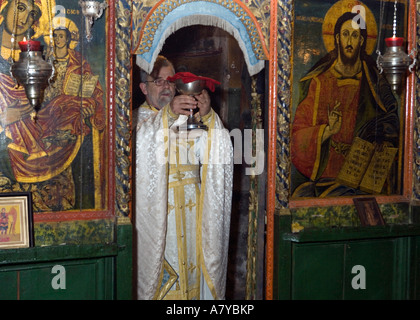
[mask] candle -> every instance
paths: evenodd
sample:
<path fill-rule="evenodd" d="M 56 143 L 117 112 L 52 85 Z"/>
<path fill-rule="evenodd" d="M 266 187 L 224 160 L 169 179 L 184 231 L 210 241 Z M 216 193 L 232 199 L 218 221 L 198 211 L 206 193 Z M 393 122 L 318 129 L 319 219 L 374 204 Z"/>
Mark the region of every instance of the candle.
<path fill-rule="evenodd" d="M 385 42 L 387 47 L 402 46 L 404 42 L 404 38 L 400 37 L 388 37 L 390 38 L 385 38 Z"/>
<path fill-rule="evenodd" d="M 41 45 L 40 41 L 32 40 L 26 40 L 24 37 L 24 40 L 19 42 L 18 43 L 21 50 L 22 51 L 40 51 L 41 49 Z"/>

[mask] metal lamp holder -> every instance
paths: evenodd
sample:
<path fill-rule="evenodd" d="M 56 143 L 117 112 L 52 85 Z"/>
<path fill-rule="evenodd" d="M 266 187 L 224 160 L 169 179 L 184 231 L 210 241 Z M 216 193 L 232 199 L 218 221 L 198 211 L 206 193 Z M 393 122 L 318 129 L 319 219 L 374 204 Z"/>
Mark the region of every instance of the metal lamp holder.
<path fill-rule="evenodd" d="M 412 49 L 409 55 L 403 49 L 404 39 L 396 36 L 397 4 L 397 0 L 395 0 L 394 7 L 393 30 L 393 36 L 390 38 L 386 38 L 385 41 L 387 47 L 384 55 L 381 55 L 379 49 L 375 52 L 378 54 L 376 62 L 380 75 L 383 71 L 394 92 L 398 92 L 407 73 L 407 68 L 410 73 L 413 71 L 417 61 L 416 58 L 416 50 Z M 380 31 L 382 27 L 382 22 L 380 25 Z"/>
<path fill-rule="evenodd" d="M 89 42 L 91 41 L 93 37 L 91 31 L 94 21 L 95 20 L 96 20 L 102 16 L 103 12 L 108 6 L 107 2 L 105 1 L 101 3 L 98 1 L 83 0 L 79 0 L 78 4 L 82 9 L 82 14 L 83 14 L 85 18 L 86 36 L 87 41 Z"/>
<path fill-rule="evenodd" d="M 54 57 L 52 54 L 48 54 L 49 58 L 45 62 L 40 45 L 32 49 L 30 35 L 28 32 L 28 41 L 26 46 L 26 50 L 21 50 L 18 61 L 14 61 L 13 55 L 15 44 L 15 31 L 17 20 L 16 5 L 14 10 L 14 29 L 12 35 L 12 51 L 9 59 L 10 67 L 10 73 L 16 83 L 24 87 L 26 95 L 31 105 L 37 113 L 40 108 L 43 98 L 43 94 L 45 89 L 54 76 L 55 72 L 53 64 Z M 52 43 L 50 48 L 52 51 Z M 50 23 L 50 28 L 52 28 Z M 50 34 L 52 33 L 51 29 Z"/>

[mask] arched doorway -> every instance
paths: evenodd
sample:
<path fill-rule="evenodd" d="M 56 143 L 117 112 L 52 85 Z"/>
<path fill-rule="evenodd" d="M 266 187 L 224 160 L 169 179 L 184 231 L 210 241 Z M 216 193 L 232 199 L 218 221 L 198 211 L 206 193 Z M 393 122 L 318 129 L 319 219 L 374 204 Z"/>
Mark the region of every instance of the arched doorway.
<path fill-rule="evenodd" d="M 199 71 L 189 70 L 195 73 L 215 78 L 222 82 L 222 88 L 212 100 L 218 103 L 216 110 L 224 121 L 228 129 L 262 129 L 263 99 L 265 86 L 264 68 L 265 62 L 261 59 L 267 51 L 261 38 L 255 33 L 256 27 L 249 24 L 254 23 L 243 5 L 236 1 L 229 1 L 229 5 L 221 5 L 211 1 L 203 3 L 198 1 L 189 1 L 182 10 L 176 11 L 181 5 L 173 7 L 162 0 L 152 8 L 145 9 L 142 4 L 133 10 L 133 18 L 145 17 L 144 21 L 133 21 L 132 51 L 138 64 L 145 70 L 150 70 L 156 56 L 160 53 L 171 56 L 171 60 L 179 60 L 180 65 L 188 59 L 188 55 L 170 51 L 170 34 L 176 31 L 174 35 L 179 34 L 176 47 L 182 47 L 179 41 L 185 38 L 191 40 L 191 31 L 187 31 L 188 36 L 182 36 L 182 25 L 195 29 L 198 35 L 198 44 L 207 47 L 204 53 L 207 59 L 206 63 L 213 74 L 204 74 L 201 67 Z M 255 299 L 262 298 L 264 249 L 264 214 L 265 196 L 261 189 L 265 186 L 264 169 L 258 176 L 254 174 L 246 175 L 243 167 L 238 167 L 236 184 L 237 198 L 237 206 L 233 206 L 240 209 L 236 213 L 240 218 L 233 225 L 230 244 L 233 251 L 230 271 L 233 290 L 230 297 L 239 299 L 250 298 Z M 214 42 L 222 31 L 230 49 L 220 53 Z M 190 54 L 189 66 L 194 65 L 200 50 L 196 51 L 195 56 Z M 210 36 L 213 40 L 205 44 L 208 40 L 199 33 L 214 32 L 220 30 Z M 209 58 L 219 59 L 217 64 L 209 63 Z M 133 93 L 133 107 L 139 103 Z M 235 16 L 240 10 L 241 20 Z M 250 143 L 255 143 L 255 138 L 251 138 Z M 133 92 L 137 86 L 134 81 Z M 238 296 L 240 290 L 244 295 Z M 196 65 L 203 65 L 199 61 Z M 233 9 L 230 4 L 236 5 Z M 233 19 L 228 23 L 229 17 Z M 248 30 L 254 30 L 253 34 Z"/>
<path fill-rule="evenodd" d="M 194 25 L 180 29 L 167 38 L 160 53 L 173 62 L 177 71 L 187 71 L 215 79 L 221 82 L 214 93 L 210 92 L 213 108 L 221 117 L 226 128 L 233 134 L 240 131 L 242 139 L 236 146 L 233 137 L 234 148 L 242 148 L 254 126 L 259 122 L 259 128 L 263 130 L 263 123 L 264 113 L 261 107 L 264 95 L 264 70 L 259 73 L 252 78 L 247 70 L 241 49 L 234 37 L 222 29 L 216 27 L 199 25 Z M 264 186 L 263 171 L 257 176 L 252 177 L 246 174 L 246 168 L 251 167 L 243 153 L 240 159 L 235 160 L 233 198 L 229 252 L 226 299 L 243 299 L 247 297 L 262 298 L 263 284 L 262 277 L 264 252 L 263 237 L 264 227 L 262 215 L 255 216 L 256 212 L 250 213 L 250 207 L 254 209 L 256 200 L 254 196 L 255 190 L 258 197 L 258 186 Z M 133 109 L 137 107 L 142 103 L 144 98 L 138 89 L 137 69 L 133 74 Z M 258 92 L 258 106 L 253 103 L 252 92 Z M 264 196 L 259 202 L 260 207 L 264 207 Z M 249 260 L 255 261 L 255 265 L 250 265 Z M 253 108 L 259 108 L 258 112 L 253 112 Z"/>

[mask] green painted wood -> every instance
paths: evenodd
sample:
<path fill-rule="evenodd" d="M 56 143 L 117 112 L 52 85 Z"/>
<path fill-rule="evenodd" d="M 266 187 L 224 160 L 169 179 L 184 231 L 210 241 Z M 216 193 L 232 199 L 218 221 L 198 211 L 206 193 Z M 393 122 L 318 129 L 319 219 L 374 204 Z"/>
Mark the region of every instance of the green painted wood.
<path fill-rule="evenodd" d="M 0 294 L 4 299 L 23 300 L 81 300 L 114 299 L 113 293 L 114 289 L 112 268 L 113 266 L 113 259 L 109 257 L 105 258 L 89 259 L 76 260 L 58 261 L 54 263 L 33 263 L 29 264 L 4 266 L 0 272 L 0 279 L 7 283 L 8 287 L 3 287 Z M 60 271 L 53 270 L 55 266 L 59 266 Z"/>
<path fill-rule="evenodd" d="M 292 286 L 291 291 L 292 299 L 309 299 L 313 300 L 320 299 L 341 299 L 343 292 L 343 281 L 345 245 L 340 243 L 326 244 L 315 243 L 317 244 L 292 244 Z"/>
<path fill-rule="evenodd" d="M 283 240 L 298 242 L 330 241 L 336 241 L 356 239 L 371 239 L 395 237 L 412 236 L 420 235 L 420 225 L 389 225 L 381 226 L 359 227 L 331 228 L 320 228 L 306 229 L 298 233 L 283 233 Z"/>
<path fill-rule="evenodd" d="M 117 243 L 104 244 L 64 245 L 0 250 L 0 300 L 7 300 L 22 299 L 26 300 L 37 299 L 65 300 L 132 299 L 132 226 L 127 224 L 117 226 Z M 56 264 L 65 268 L 65 289 L 53 288 L 52 281 L 59 273 L 53 273 L 53 268 Z"/>
<path fill-rule="evenodd" d="M 275 216 L 274 275 L 274 297 L 280 299 L 418 299 L 420 295 L 420 220 L 415 213 L 420 212 L 419 208 L 415 208 L 409 213 L 411 224 L 388 224 L 384 226 L 373 226 L 365 227 L 359 226 L 306 228 L 298 233 L 291 233 L 290 228 L 292 221 L 284 216 Z M 352 279 L 357 275 L 351 272 L 354 265 L 363 265 L 366 270 L 366 290 L 354 289 L 351 284 Z"/>
<path fill-rule="evenodd" d="M 133 227 L 130 223 L 129 225 L 118 225 L 117 230 L 117 238 L 119 251 L 116 260 L 116 299 L 121 300 L 129 300 L 133 298 L 133 231 Z"/>
<path fill-rule="evenodd" d="M 408 260 L 406 255 L 407 245 L 407 239 L 403 238 L 370 240 L 360 241 L 353 241 L 346 244 L 345 272 L 344 273 L 344 299 L 351 299 L 366 300 L 370 299 L 379 300 L 403 299 L 407 298 L 406 292 Z M 356 266 L 363 266 L 365 273 L 365 290 L 352 285 L 352 280 L 356 278 L 361 274 L 355 270 L 352 274 L 352 268 Z"/>
<path fill-rule="evenodd" d="M 291 259 L 291 241 L 274 241 L 274 248 L 275 255 L 274 266 L 274 272 L 273 289 L 274 297 L 281 300 L 290 299 L 291 295 L 291 277 L 290 277 L 292 268 Z M 289 215 L 280 215 L 276 213 L 274 216 L 274 239 L 280 239 L 282 234 L 290 232 L 291 216 Z"/>
<path fill-rule="evenodd" d="M 24 263 L 48 261 L 67 259 L 75 259 L 110 256 L 116 256 L 118 253 L 118 248 L 117 244 L 113 243 L 111 244 L 85 245 L 68 245 L 54 246 L 38 247 L 14 249 L 6 249 L 0 250 L 0 266 L 15 263 Z"/>
<path fill-rule="evenodd" d="M 324 299 L 335 300 L 339 299 L 352 300 L 383 299 L 387 300 L 394 299 L 410 299 L 410 286 L 415 285 L 410 279 L 410 272 L 412 260 L 411 241 L 409 237 L 400 237 L 398 238 L 388 238 L 361 240 L 353 240 L 333 242 L 314 242 L 292 243 L 292 271 L 291 275 L 292 283 L 292 299 Z M 365 287 L 360 287 L 361 276 Z M 363 269 L 364 276 L 360 273 Z"/>
<path fill-rule="evenodd" d="M 409 252 L 411 260 L 409 279 L 410 283 L 409 290 L 409 294 L 410 298 L 416 300 L 420 299 L 420 261 L 420 236 L 418 237 L 411 237 L 409 240 L 410 252 Z"/>
<path fill-rule="evenodd" d="M 52 273 L 53 265 L 42 265 L 33 267 L 20 271 L 21 275 L 20 280 L 20 299 L 24 300 L 35 299 L 70 300 L 76 299 L 81 300 L 85 300 L 108 299 L 112 298 L 112 274 L 109 269 L 109 258 L 93 259 L 68 262 L 62 262 L 61 264 L 65 269 L 65 288 L 59 288 L 55 289 L 53 286 L 53 278 L 61 275 Z"/>
<path fill-rule="evenodd" d="M 18 276 L 17 272 L 11 271 L 1 271 L 0 269 L 0 300 L 12 300 L 16 299 L 18 290 L 17 282 L 17 278 Z"/>
<path fill-rule="evenodd" d="M 116 299 L 118 294 L 119 298 L 131 299 L 131 271 L 132 266 L 131 253 L 131 232 L 128 231 L 129 227 L 125 227 L 123 232 L 120 232 L 119 244 L 83 245 L 72 245 L 0 250 L 0 299 L 23 299 L 27 300 L 34 299 L 40 300 L 44 299 L 59 300 L 85 299 L 89 300 L 100 299 Z M 58 274 L 53 272 L 53 267 L 57 265 L 65 268 L 65 289 L 53 287 L 52 281 Z"/>

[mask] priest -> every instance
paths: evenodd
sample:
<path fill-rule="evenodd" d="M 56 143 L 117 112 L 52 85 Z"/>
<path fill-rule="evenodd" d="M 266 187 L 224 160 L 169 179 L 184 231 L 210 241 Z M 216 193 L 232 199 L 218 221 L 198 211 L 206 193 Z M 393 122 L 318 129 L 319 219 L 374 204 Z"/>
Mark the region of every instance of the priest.
<path fill-rule="evenodd" d="M 176 75 L 172 63 L 162 56 L 158 56 L 150 74 L 142 70 L 140 80 L 140 88 L 147 100 L 138 108 L 135 123 L 136 148 L 135 161 L 135 223 L 137 254 L 137 293 L 139 299 L 175 299 L 179 300 L 202 299 L 224 299 L 225 295 L 233 173 L 233 152 L 230 137 L 221 120 L 210 105 L 210 97 L 206 89 L 196 96 L 180 95 L 175 96 L 176 90 L 174 83 L 170 81 Z M 183 131 L 191 110 L 198 110 L 197 117 L 207 126 L 208 130 Z"/>

